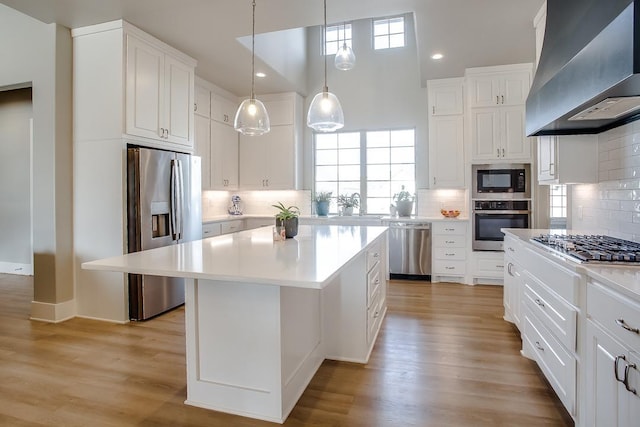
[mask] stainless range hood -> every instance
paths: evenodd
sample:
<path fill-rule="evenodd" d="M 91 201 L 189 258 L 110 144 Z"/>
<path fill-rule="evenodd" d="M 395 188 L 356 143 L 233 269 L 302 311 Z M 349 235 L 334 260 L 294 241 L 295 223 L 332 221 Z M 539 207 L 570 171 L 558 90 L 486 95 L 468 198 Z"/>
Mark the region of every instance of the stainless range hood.
<path fill-rule="evenodd" d="M 640 0 L 547 0 L 547 15 L 546 30 L 540 60 L 526 104 L 526 132 L 528 136 L 541 135 L 563 135 L 599 133 L 640 118 Z"/>

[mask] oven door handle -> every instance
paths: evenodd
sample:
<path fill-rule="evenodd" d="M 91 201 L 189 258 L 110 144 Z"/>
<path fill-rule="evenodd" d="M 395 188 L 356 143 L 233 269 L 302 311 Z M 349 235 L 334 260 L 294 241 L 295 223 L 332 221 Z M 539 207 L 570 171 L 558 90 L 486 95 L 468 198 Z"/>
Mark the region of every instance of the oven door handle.
<path fill-rule="evenodd" d="M 532 212 L 528 210 L 474 210 L 473 213 L 476 214 L 486 215 L 503 214 L 529 214 Z"/>

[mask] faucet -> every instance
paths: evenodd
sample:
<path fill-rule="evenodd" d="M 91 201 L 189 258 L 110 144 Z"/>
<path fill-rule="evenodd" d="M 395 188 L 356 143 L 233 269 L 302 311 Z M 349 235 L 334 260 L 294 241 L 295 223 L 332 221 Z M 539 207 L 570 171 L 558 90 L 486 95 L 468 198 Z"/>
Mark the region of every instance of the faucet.
<path fill-rule="evenodd" d="M 359 210 L 359 216 L 363 216 L 365 213 L 363 208 L 360 194 L 356 192 L 351 195 L 350 198 L 353 201 L 356 197 L 357 195 Z"/>

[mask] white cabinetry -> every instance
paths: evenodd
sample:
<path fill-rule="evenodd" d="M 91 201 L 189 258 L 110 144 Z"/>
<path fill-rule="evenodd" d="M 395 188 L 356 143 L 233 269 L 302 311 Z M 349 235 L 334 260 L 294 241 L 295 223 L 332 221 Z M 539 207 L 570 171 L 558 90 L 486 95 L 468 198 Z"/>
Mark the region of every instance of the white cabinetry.
<path fill-rule="evenodd" d="M 508 160 L 531 161 L 531 142 L 525 135 L 525 121 L 524 106 L 531 81 L 531 64 L 517 64 L 515 65 L 467 69 L 467 102 L 469 109 L 469 132 L 472 150 L 472 160 Z"/>
<path fill-rule="evenodd" d="M 259 136 L 240 136 L 240 188 L 245 189 L 291 190 L 300 188 L 301 184 L 302 152 L 302 100 L 299 94 L 292 93 L 276 95 L 266 95 L 261 98 L 264 103 L 270 116 L 271 128 L 269 133 Z"/>
<path fill-rule="evenodd" d="M 221 234 L 221 228 L 220 223 L 216 222 L 210 222 L 208 223 L 204 223 L 202 229 L 203 233 L 202 237 L 205 238 L 217 236 Z"/>
<path fill-rule="evenodd" d="M 433 237 L 432 250 L 432 281 L 437 282 L 443 280 L 464 283 L 466 271 L 467 229 L 467 221 L 439 221 L 432 224 Z"/>
<path fill-rule="evenodd" d="M 598 182 L 598 154 L 597 135 L 578 135 L 574 136 L 538 136 L 538 180 L 540 184 L 560 184 L 583 183 L 593 183 Z"/>
<path fill-rule="evenodd" d="M 640 415 L 640 341 L 638 330 L 640 326 L 640 306 L 615 292 L 602 286 L 596 282 L 590 281 L 587 285 L 587 333 L 586 341 L 587 421 L 585 425 L 594 426 L 629 427 L 637 425 Z"/>
<path fill-rule="evenodd" d="M 504 255 L 502 252 L 486 251 L 474 251 L 472 254 L 474 262 L 473 279 L 473 283 L 478 283 L 501 284 L 503 280 L 504 272 Z"/>
<path fill-rule="evenodd" d="M 235 112 L 236 102 L 209 89 L 215 86 L 199 78 L 196 88 L 196 139 L 195 148 L 196 154 L 203 157 L 202 190 L 234 190 L 238 188 L 238 151 L 239 141 L 238 134 L 233 127 L 233 116 Z"/>
<path fill-rule="evenodd" d="M 527 256 L 521 259 L 522 267 L 526 270 L 523 274 L 522 321 L 523 355 L 535 360 L 567 410 L 573 417 L 577 417 L 577 342 L 578 296 L 582 276 L 548 260 L 542 256 L 531 251 L 527 251 Z"/>
<path fill-rule="evenodd" d="M 429 164 L 430 184 L 431 188 L 464 188 L 464 131 L 463 98 L 463 79 L 428 80 L 429 113 Z"/>
<path fill-rule="evenodd" d="M 152 42 L 132 34 L 126 34 L 126 134 L 147 138 L 164 140 L 192 148 L 193 141 L 194 64 L 185 62 Z"/>
<path fill-rule="evenodd" d="M 522 297 L 524 285 L 524 269 L 519 260 L 526 256 L 526 249 L 521 246 L 517 239 L 510 236 L 505 236 L 504 245 L 504 278 L 503 300 L 505 310 L 504 319 L 513 323 L 517 326 L 519 330 L 522 330 Z"/>

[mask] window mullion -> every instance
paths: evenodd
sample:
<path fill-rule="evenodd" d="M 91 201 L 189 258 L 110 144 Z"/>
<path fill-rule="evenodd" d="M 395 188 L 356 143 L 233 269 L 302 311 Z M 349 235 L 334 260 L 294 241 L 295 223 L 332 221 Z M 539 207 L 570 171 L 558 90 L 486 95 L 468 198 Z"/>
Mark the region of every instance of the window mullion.
<path fill-rule="evenodd" d="M 360 212 L 368 212 L 367 207 L 367 167 L 366 144 L 366 135 L 365 131 L 361 131 L 360 134 L 360 195 L 361 203 Z"/>

